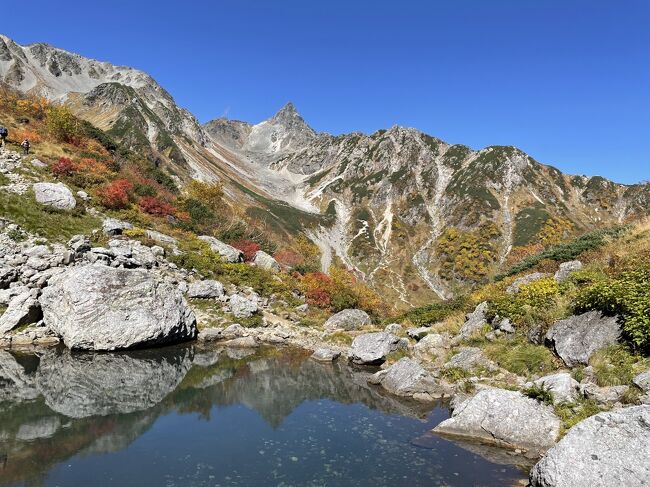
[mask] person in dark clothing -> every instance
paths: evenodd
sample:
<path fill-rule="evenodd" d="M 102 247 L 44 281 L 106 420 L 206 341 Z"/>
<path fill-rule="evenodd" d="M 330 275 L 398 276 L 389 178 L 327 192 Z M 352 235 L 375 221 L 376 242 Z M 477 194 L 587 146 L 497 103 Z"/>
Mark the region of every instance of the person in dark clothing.
<path fill-rule="evenodd" d="M 5 146 L 6 139 L 8 135 L 8 131 L 6 127 L 0 126 L 0 148 L 4 148 Z"/>
<path fill-rule="evenodd" d="M 28 155 L 29 153 L 30 147 L 30 143 L 28 139 L 23 139 L 25 140 L 21 143 L 21 147 L 23 148 L 24 155 Z"/>

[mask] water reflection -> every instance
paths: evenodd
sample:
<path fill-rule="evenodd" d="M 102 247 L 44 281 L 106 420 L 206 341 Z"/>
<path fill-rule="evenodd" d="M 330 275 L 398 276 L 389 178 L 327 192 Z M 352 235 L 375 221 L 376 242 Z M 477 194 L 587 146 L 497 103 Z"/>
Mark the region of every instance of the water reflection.
<path fill-rule="evenodd" d="M 295 485 L 393 485 L 401 478 L 412 477 L 411 485 L 431 485 L 433 478 L 450 485 L 463 485 L 462 476 L 448 468 L 461 470 L 465 462 L 485 471 L 476 478 L 513 479 L 522 475 L 512 468 L 498 468 L 442 439 L 416 439 L 447 414 L 441 409 L 434 415 L 420 404 L 394 398 L 367 384 L 368 371 L 315 362 L 299 351 L 205 349 L 194 345 L 153 350 L 106 354 L 72 353 L 65 349 L 49 350 L 39 355 L 23 355 L 0 351 L 0 485 Z M 453 460 L 449 466 L 436 457 L 443 452 Z M 365 473 L 366 463 L 375 461 L 378 465 Z M 220 472 L 213 471 L 216 461 L 221 467 Z M 158 463 L 164 462 L 164 475 Z"/>

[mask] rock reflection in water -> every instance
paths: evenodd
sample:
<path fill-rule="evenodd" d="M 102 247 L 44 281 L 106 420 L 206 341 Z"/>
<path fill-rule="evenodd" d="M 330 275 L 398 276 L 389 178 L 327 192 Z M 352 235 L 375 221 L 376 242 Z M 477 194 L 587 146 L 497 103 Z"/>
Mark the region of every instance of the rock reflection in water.
<path fill-rule="evenodd" d="M 393 485 L 406 475 L 423 480 L 412 485 L 428 485 L 441 479 L 445 469 L 433 452 L 428 466 L 424 454 L 413 452 L 409 441 L 433 426 L 423 422 L 430 412 L 421 405 L 394 398 L 367 384 L 368 371 L 353 369 L 341 364 L 323 364 L 311 360 L 301 351 L 207 349 L 192 345 L 125 353 L 79 354 L 63 349 L 46 351 L 41 355 L 21 355 L 0 351 L 0 485 L 241 485 Z M 366 463 L 378 462 L 372 473 L 357 472 L 359 477 L 340 477 L 357 463 Z M 496 468 L 495 478 L 512 479 L 520 475 L 515 471 Z M 476 456 L 467 458 L 487 469 Z M 394 423 L 400 423 L 402 430 L 395 429 Z"/>

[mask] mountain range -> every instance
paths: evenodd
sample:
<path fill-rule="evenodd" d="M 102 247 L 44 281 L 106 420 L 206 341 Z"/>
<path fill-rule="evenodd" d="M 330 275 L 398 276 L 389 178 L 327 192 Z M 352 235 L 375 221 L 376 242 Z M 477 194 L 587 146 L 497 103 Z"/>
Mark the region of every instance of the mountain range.
<path fill-rule="evenodd" d="M 452 297 L 455 292 L 500 270 L 514 250 L 537 244 L 547 245 L 565 237 L 601 227 L 615 225 L 650 214 L 650 188 L 649 184 L 623 185 L 598 177 L 567 175 L 512 146 L 492 146 L 476 151 L 464 145 L 451 144 L 412 128 L 396 126 L 370 134 L 358 133 L 335 135 L 314 132 L 290 102 L 268 120 L 255 124 L 220 117 L 202 126 L 190 112 L 177 106 L 172 96 L 145 72 L 90 59 L 44 44 L 22 46 L 0 35 L 0 81 L 13 88 L 64 103 L 77 115 L 110 134 L 123 145 L 153 158 L 182 182 L 196 179 L 221 182 L 231 204 L 241 207 L 248 217 L 265 222 L 272 233 L 285 238 L 304 232 L 320 249 L 323 271 L 336 261 L 352 269 L 391 301 L 411 305 Z"/>

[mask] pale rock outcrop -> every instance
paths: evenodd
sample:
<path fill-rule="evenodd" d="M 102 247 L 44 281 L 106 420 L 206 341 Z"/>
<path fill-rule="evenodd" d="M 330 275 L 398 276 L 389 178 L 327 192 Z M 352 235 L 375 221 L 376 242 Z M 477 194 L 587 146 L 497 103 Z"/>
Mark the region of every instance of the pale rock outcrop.
<path fill-rule="evenodd" d="M 422 395 L 418 397 L 429 396 L 428 398 L 441 397 L 444 393 L 439 385 L 436 381 L 425 369 L 412 359 L 407 357 L 403 357 L 389 368 L 378 372 L 371 377 L 368 382 L 380 385 L 390 393 L 400 396 L 409 396 Z"/>
<path fill-rule="evenodd" d="M 538 454 L 553 446 L 559 434 L 561 424 L 552 407 L 545 405 L 518 392 L 499 389 L 485 389 L 478 392 L 475 396 L 459 405 L 453 412 L 452 417 L 444 421 L 434 428 L 434 432 L 455 437 L 482 442 L 512 449 L 523 449 L 534 454 Z"/>
<path fill-rule="evenodd" d="M 258 312 L 258 307 L 257 303 L 242 296 L 237 294 L 230 297 L 229 306 L 232 314 L 237 318 L 247 318 L 252 316 Z"/>
<path fill-rule="evenodd" d="M 14 297 L 10 300 L 7 308 L 4 313 L 0 316 L 0 335 L 25 324 L 34 323 L 42 318 L 41 308 L 38 302 L 36 294 L 32 290 L 28 290 Z"/>
<path fill-rule="evenodd" d="M 193 298 L 207 299 L 210 298 L 219 298 L 225 295 L 224 287 L 222 283 L 215 280 L 203 280 L 201 281 L 197 281 L 190 283 L 188 291 L 188 297 Z"/>
<path fill-rule="evenodd" d="M 372 323 L 369 315 L 365 311 L 357 309 L 345 309 L 331 316 L 324 324 L 324 328 L 330 330 L 342 329 L 347 330 L 355 330 Z"/>
<path fill-rule="evenodd" d="M 563 402 L 573 402 L 579 397 L 580 391 L 580 385 L 567 371 L 545 376 L 534 381 L 535 385 L 542 387 L 552 393 L 554 403 L 557 404 Z"/>
<path fill-rule="evenodd" d="M 482 302 L 476 306 L 473 312 L 466 314 L 466 320 L 460 330 L 458 335 L 455 339 L 456 342 L 468 338 L 487 324 L 486 315 L 488 308 L 488 302 Z"/>
<path fill-rule="evenodd" d="M 36 201 L 40 204 L 62 210 L 70 210 L 76 208 L 76 201 L 70 189 L 64 183 L 48 183 L 42 182 L 33 184 L 33 189 Z"/>
<path fill-rule="evenodd" d="M 648 457 L 650 450 L 650 406 L 642 405 L 597 414 L 584 420 L 569 430 L 562 440 L 547 452 L 545 456 L 535 465 L 530 474 L 530 486 L 535 487 L 619 486 L 632 487 L 647 486 L 650 478 L 650 464 Z"/>
<path fill-rule="evenodd" d="M 369 365 L 377 365 L 384 362 L 387 355 L 397 350 L 407 348 L 408 344 L 406 340 L 385 332 L 377 332 L 363 334 L 355 337 L 352 343 L 350 351 L 350 360 L 356 364 Z"/>
<path fill-rule="evenodd" d="M 650 392 L 650 369 L 649 369 L 637 375 L 633 378 L 632 382 L 643 391 L 647 393 Z"/>
<path fill-rule="evenodd" d="M 255 254 L 253 261 L 255 265 L 263 269 L 274 271 L 279 271 L 281 268 L 279 264 L 272 256 L 267 253 L 263 251 L 259 250 Z"/>
<path fill-rule="evenodd" d="M 331 362 L 337 359 L 341 354 L 339 351 L 329 348 L 322 347 L 315 350 L 311 356 L 311 358 L 317 361 L 324 362 Z"/>
<path fill-rule="evenodd" d="M 484 369 L 490 371 L 494 371 L 498 370 L 498 366 L 486 357 L 481 349 L 476 347 L 462 347 L 444 366 L 445 370 L 454 369 L 461 369 L 468 372 L 476 371 L 479 369 Z"/>
<path fill-rule="evenodd" d="M 54 277 L 43 291 L 40 300 L 46 325 L 62 337 L 65 344 L 70 348 L 96 350 L 111 350 L 150 346 L 177 342 L 196 338 L 196 318 L 181 294 L 173 285 L 159 279 L 150 272 L 138 269 L 118 269 L 100 265 L 89 265 L 70 269 Z"/>
<path fill-rule="evenodd" d="M 114 236 L 121 235 L 125 229 L 126 230 L 133 229 L 133 225 L 131 223 L 120 220 L 113 218 L 106 218 L 102 224 L 102 229 L 103 233 L 109 236 Z"/>
<path fill-rule="evenodd" d="M 213 237 L 207 236 L 199 236 L 199 240 L 200 239 L 207 242 L 210 246 L 213 251 L 216 252 L 228 262 L 233 263 L 242 262 L 244 258 L 243 252 L 229 245 L 224 243 Z"/>
<path fill-rule="evenodd" d="M 564 281 L 569 277 L 571 273 L 577 270 L 580 270 L 583 266 L 582 262 L 578 260 L 575 260 L 567 262 L 561 263 L 558 270 L 554 275 L 555 280 L 559 283 Z"/>
<path fill-rule="evenodd" d="M 616 343 L 621 335 L 621 330 L 617 317 L 610 317 L 604 316 L 598 311 L 592 311 L 568 318 L 557 322 L 550 328 L 545 337 L 546 342 L 570 368 L 579 364 L 587 364 L 590 357 L 595 351 Z"/>

